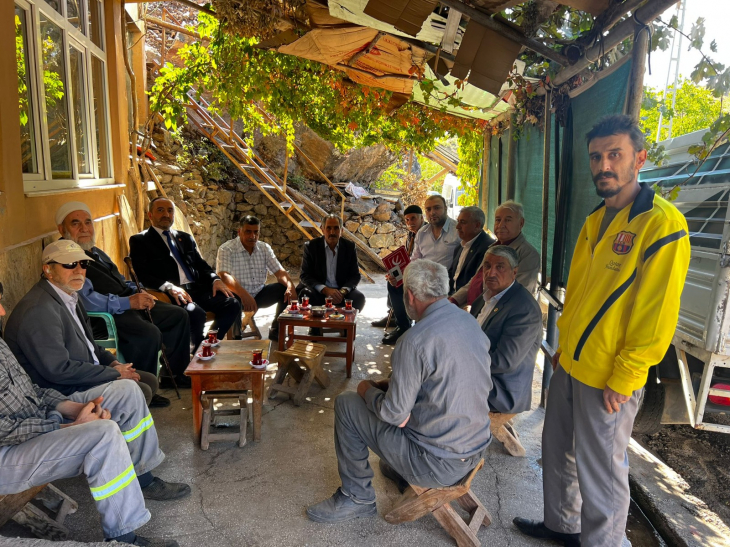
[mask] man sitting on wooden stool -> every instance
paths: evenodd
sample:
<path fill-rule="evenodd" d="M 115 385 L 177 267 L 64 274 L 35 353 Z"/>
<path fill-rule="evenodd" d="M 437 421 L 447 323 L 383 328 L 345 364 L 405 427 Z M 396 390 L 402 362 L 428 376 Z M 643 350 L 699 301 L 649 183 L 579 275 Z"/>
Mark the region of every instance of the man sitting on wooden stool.
<path fill-rule="evenodd" d="M 331 297 L 335 306 L 344 306 L 344 299 L 353 300 L 353 307 L 361 311 L 365 304 L 365 296 L 356 288 L 361 278 L 359 269 L 355 244 L 347 240 L 341 238 L 342 222 L 339 216 L 329 213 L 322 222 L 323 235 L 305 243 L 300 280 L 297 292 L 306 292 L 310 297 L 310 305 L 315 306 L 325 305 L 325 297 Z M 310 334 L 316 336 L 321 335 L 320 329 L 311 329 Z"/>
<path fill-rule="evenodd" d="M 377 383 L 366 380 L 359 383 L 357 391 L 341 393 L 335 400 L 335 446 L 342 485 L 332 497 L 307 509 L 308 518 L 317 522 L 334 523 L 377 514 L 368 449 L 373 450 L 381 459 L 381 471 L 389 478 L 428 488 L 439 488 L 456 484 L 478 464 L 491 439 L 487 399 L 492 385 L 489 366 L 489 342 L 469 314 L 448 302 L 449 282 L 447 268 L 432 261 L 422 259 L 413 261 L 404 271 L 404 290 L 407 313 L 417 322 L 398 341 L 392 354 L 392 378 Z"/>
<path fill-rule="evenodd" d="M 472 305 L 471 312 L 490 341 L 491 378 L 494 384 L 488 398 L 490 411 L 505 414 L 514 414 L 530 410 L 532 400 L 532 383 L 536 358 L 542 339 L 542 314 L 538 303 L 529 291 L 516 281 L 519 255 L 513 248 L 503 245 L 495 245 L 488 249 L 481 264 L 484 292 L 481 298 L 477 298 Z"/>
<path fill-rule="evenodd" d="M 148 215 L 151 225 L 149 229 L 130 238 L 130 256 L 139 279 L 145 287 L 167 292 L 173 303 L 185 308 L 189 313 L 192 343 L 196 347 L 202 342 L 207 310 L 215 314 L 215 326 L 219 331 L 219 338 L 223 338 L 235 321 L 241 321 L 241 305 L 230 290 L 202 257 L 193 238 L 190 234 L 173 229 L 175 206 L 170 199 L 158 197 L 150 202 Z"/>
<path fill-rule="evenodd" d="M 288 301 L 297 299 L 297 293 L 289 276 L 277 259 L 271 247 L 267 243 L 259 241 L 260 221 L 257 217 L 248 215 L 242 219 L 237 237 L 225 243 L 219 248 L 217 256 L 217 273 L 230 290 L 240 299 L 245 312 L 256 312 L 260 306 L 267 307 L 276 303 L 277 307 L 269 332 L 269 340 L 278 340 L 278 317 L 285 307 Z M 273 274 L 277 279 L 277 283 L 266 284 L 267 274 Z"/>
<path fill-rule="evenodd" d="M 0 494 L 13 494 L 57 480 L 85 474 L 99 513 L 104 534 L 107 539 L 137 545 L 154 545 L 160 547 L 177 547 L 177 541 L 136 536 L 135 530 L 151 519 L 143 499 L 171 500 L 190 495 L 190 488 L 187 484 L 166 482 L 150 473 L 164 460 L 155 427 L 141 392 L 131 380 L 114 381 L 68 397 L 53 389 L 40 387 L 32 382 L 4 341 L 0 339 L 0 456 Z M 0 304 L 0 318 L 6 312 Z"/>

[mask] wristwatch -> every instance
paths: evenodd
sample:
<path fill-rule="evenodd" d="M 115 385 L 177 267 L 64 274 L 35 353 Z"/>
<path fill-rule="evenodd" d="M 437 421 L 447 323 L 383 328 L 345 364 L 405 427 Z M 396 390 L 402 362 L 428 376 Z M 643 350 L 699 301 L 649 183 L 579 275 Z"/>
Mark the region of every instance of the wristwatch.
<path fill-rule="evenodd" d="M 344 287 L 342 288 L 340 288 L 339 291 L 343 296 L 346 296 L 350 291 L 348 288 Z"/>

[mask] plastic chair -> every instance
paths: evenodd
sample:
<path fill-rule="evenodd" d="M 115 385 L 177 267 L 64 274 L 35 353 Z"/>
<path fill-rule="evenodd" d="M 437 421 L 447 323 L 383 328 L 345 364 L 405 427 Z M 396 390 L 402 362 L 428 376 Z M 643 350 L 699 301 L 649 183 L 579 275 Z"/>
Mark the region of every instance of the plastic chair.
<path fill-rule="evenodd" d="M 112 315 L 106 312 L 87 312 L 89 317 L 96 317 L 102 319 L 105 323 L 108 335 L 107 333 L 107 339 L 95 340 L 95 343 L 108 350 L 112 349 L 115 350 L 116 356 L 118 361 L 123 364 L 126 363 L 117 343 L 118 337 L 117 330 Z"/>

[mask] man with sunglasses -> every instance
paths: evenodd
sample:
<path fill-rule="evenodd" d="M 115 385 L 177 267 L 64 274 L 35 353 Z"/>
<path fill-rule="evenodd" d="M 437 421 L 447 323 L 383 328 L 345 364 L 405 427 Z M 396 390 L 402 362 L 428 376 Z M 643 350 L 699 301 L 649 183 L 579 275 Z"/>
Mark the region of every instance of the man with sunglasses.
<path fill-rule="evenodd" d="M 76 243 L 62 239 L 47 246 L 42 253 L 43 272 L 41 280 L 20 300 L 8 320 L 5 335 L 6 342 L 34 383 L 43 388 L 51 388 L 66 395 L 84 391 L 115 380 L 128 379 L 136 381 L 149 404 L 158 387 L 157 379 L 153 374 L 135 370 L 132 363 L 122 364 L 109 352 L 98 346 L 94 341 L 87 313 L 76 292 L 84 286 L 86 269 L 91 261 Z"/>
<path fill-rule="evenodd" d="M 182 374 L 190 361 L 190 331 L 188 315 L 184 308 L 158 301 L 146 291 L 138 291 L 134 283 L 125 279 L 110 257 L 96 246 L 95 232 L 90 209 L 84 202 L 67 202 L 58 209 L 55 220 L 59 231 L 64 238 L 75 242 L 83 249 L 88 257 L 92 259 L 86 272 L 86 281 L 79 294 L 87 311 L 111 313 L 117 330 L 119 349 L 127 360 L 135 363 L 136 369 L 158 375 L 158 355 L 164 342 L 166 353 L 178 387 L 190 387 L 190 380 Z M 155 394 L 150 404 L 154 407 L 168 406 L 170 400 Z M 92 317 L 92 327 L 96 336 L 98 326 Z M 164 375 L 160 382 L 170 381 Z M 152 323 L 148 320 L 147 311 L 152 319 Z"/>

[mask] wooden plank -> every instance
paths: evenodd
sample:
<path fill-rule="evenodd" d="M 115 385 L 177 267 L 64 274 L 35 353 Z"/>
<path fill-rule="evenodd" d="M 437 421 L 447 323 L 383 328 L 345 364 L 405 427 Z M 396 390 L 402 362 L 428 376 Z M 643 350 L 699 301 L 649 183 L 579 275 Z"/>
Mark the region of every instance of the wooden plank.
<path fill-rule="evenodd" d="M 46 485 L 43 485 L 34 487 L 19 493 L 0 496 L 0 526 L 4 525 L 7 522 L 21 510 L 25 504 L 32 500 Z"/>

